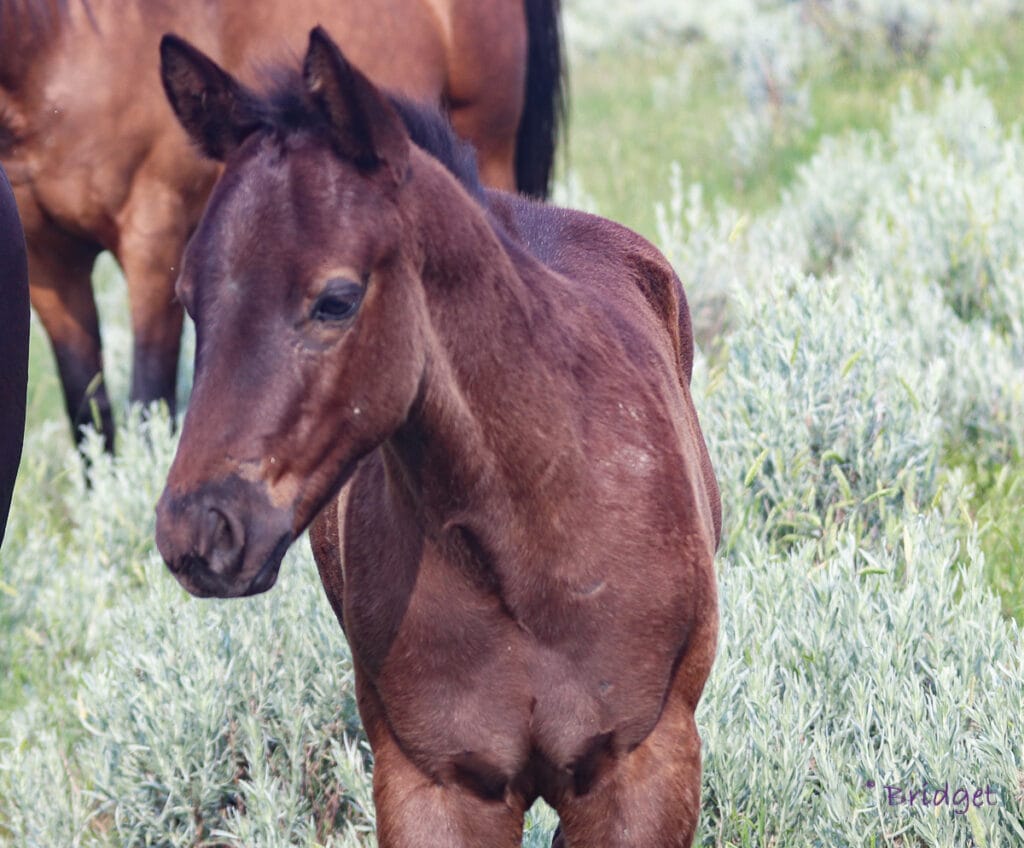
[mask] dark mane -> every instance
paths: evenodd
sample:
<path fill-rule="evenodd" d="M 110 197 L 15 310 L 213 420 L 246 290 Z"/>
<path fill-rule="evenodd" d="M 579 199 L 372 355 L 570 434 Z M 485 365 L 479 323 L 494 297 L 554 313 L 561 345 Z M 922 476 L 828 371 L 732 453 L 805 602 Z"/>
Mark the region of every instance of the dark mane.
<path fill-rule="evenodd" d="M 456 135 L 449 120 L 437 107 L 412 101 L 395 95 L 388 95 L 403 121 L 414 143 L 440 161 L 475 198 L 483 199 L 483 188 L 480 180 L 474 147 Z"/>
<path fill-rule="evenodd" d="M 436 106 L 416 102 L 388 91 L 388 98 L 402 120 L 412 140 L 416 145 L 439 161 L 473 197 L 482 201 L 484 194 L 473 146 L 456 135 L 446 115 Z M 306 92 L 300 74 L 294 69 L 271 68 L 261 74 L 267 81 L 266 92 L 256 105 L 262 121 L 270 131 L 283 135 L 303 131 L 327 135 L 328 127 L 320 111 Z"/>

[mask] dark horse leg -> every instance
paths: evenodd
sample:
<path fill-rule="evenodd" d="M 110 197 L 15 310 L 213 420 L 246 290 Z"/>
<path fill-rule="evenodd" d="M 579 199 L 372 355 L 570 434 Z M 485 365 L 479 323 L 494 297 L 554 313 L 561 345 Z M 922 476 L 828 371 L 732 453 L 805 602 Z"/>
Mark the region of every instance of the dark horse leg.
<path fill-rule="evenodd" d="M 461 786 L 436 782 L 416 766 L 401 748 L 387 724 L 375 692 L 362 681 L 357 667 L 356 677 L 360 712 L 374 755 L 373 786 L 377 820 L 377 834 L 379 848 L 518 848 L 521 844 L 525 804 L 516 797 L 484 798 Z"/>
<path fill-rule="evenodd" d="M 3 306 L 4 325 L 0 333 L 0 542 L 2 542 L 22 448 L 26 397 L 29 331 L 29 302 L 25 243 L 12 192 L 4 172 L 0 168 L 0 302 Z"/>
<path fill-rule="evenodd" d="M 98 250 L 94 245 L 82 242 L 44 223 L 39 229 L 26 227 L 31 301 L 51 341 L 63 390 L 66 407 L 76 441 L 81 441 L 83 427 L 91 424 L 102 432 L 107 449 L 113 449 L 114 428 L 109 399 L 103 377 L 99 323 L 91 282 L 91 272 Z"/>

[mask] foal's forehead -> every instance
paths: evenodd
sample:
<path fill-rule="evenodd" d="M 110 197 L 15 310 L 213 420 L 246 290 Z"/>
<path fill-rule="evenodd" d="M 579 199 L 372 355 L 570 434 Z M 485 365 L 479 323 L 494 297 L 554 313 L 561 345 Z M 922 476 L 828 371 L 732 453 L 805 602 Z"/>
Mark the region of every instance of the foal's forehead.
<path fill-rule="evenodd" d="M 251 140 L 228 164 L 215 192 L 217 202 L 231 214 L 247 214 L 261 220 L 269 206 L 275 211 L 275 219 L 313 207 L 328 204 L 339 208 L 344 198 L 343 183 L 355 183 L 343 163 L 334 158 L 325 145 L 293 138 L 280 139 L 265 135 Z"/>
<path fill-rule="evenodd" d="M 359 243 L 375 236 L 365 209 L 374 200 L 368 184 L 355 167 L 337 159 L 327 146 L 313 139 L 264 137 L 250 140 L 228 164 L 213 194 L 195 241 L 201 257 L 222 262 L 258 262 L 287 253 L 297 253 L 311 260 L 318 251 L 348 247 L 359 252 Z"/>

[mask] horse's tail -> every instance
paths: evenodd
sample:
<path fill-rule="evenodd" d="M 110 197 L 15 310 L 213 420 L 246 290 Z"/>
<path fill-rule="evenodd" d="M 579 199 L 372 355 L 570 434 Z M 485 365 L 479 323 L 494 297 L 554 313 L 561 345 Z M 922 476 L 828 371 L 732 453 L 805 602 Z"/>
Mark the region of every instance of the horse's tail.
<path fill-rule="evenodd" d="M 544 199 L 549 192 L 559 132 L 565 123 L 566 109 L 565 79 L 566 75 L 560 17 L 561 0 L 523 0 L 527 26 L 527 65 L 524 109 L 517 132 L 515 169 L 517 187 L 520 192 Z"/>

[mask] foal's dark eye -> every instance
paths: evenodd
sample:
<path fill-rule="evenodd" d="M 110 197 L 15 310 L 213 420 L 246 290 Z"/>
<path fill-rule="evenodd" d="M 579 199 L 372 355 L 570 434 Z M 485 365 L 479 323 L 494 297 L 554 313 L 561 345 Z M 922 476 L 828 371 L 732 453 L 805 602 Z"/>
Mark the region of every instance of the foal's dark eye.
<path fill-rule="evenodd" d="M 315 302 L 312 308 L 311 316 L 313 320 L 324 322 L 333 322 L 342 321 L 354 315 L 360 304 L 364 290 L 360 284 L 349 280 L 338 279 L 331 281 Z"/>

